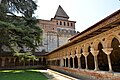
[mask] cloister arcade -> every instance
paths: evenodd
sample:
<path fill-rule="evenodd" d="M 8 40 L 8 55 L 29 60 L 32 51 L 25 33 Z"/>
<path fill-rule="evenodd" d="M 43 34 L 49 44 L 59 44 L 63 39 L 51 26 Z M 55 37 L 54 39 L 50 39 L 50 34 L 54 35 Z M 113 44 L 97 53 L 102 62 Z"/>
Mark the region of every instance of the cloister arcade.
<path fill-rule="evenodd" d="M 85 41 L 85 44 L 84 42 L 80 42 L 76 44 L 73 44 L 73 45 L 60 50 L 54 52 L 48 56 L 49 62 L 47 63 L 51 63 L 49 65 L 59 66 L 64 67 L 74 68 L 87 69 L 94 70 L 111 71 L 120 72 L 120 35 L 119 31 L 120 33 L 120 28 L 119 28 L 120 26 L 116 27 L 119 29 L 116 33 L 112 32 L 110 32 L 112 33 L 105 36 L 91 39 Z M 96 35 L 95 37 L 97 37 Z"/>
<path fill-rule="evenodd" d="M 48 63 L 48 64 L 51 68 L 52 66 L 65 67 L 73 69 L 87 70 L 100 71 L 116 72 L 120 72 L 120 10 L 119 10 L 116 12 L 104 19 L 94 25 L 76 36 L 75 36 L 66 44 L 60 47 L 55 50 L 54 50 L 47 55 Z"/>
<path fill-rule="evenodd" d="M 43 56 L 38 57 L 38 60 L 32 60 L 26 61 L 22 61 L 17 57 L 12 56 L 10 57 L 11 56 L 5 57 L 7 56 L 4 56 L 0 57 L 0 69 L 7 69 L 5 68 L 9 69 L 14 68 L 12 69 L 17 68 L 23 68 L 28 67 L 26 68 L 32 67 L 36 67 L 36 68 L 41 66 L 42 67 L 46 65 L 46 58 L 47 57 Z"/>

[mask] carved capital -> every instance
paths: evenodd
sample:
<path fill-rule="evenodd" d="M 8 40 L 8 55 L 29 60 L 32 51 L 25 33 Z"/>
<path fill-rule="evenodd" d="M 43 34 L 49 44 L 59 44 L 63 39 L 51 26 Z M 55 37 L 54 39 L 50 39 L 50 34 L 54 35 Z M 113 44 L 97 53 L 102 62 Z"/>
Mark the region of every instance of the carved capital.
<path fill-rule="evenodd" d="M 114 48 L 105 48 L 103 49 L 102 49 L 105 53 L 106 54 L 108 55 L 111 54 L 111 53 L 113 49 Z"/>
<path fill-rule="evenodd" d="M 89 54 L 89 52 L 84 52 L 82 53 L 86 58 Z"/>
<path fill-rule="evenodd" d="M 80 58 L 81 56 L 81 54 L 76 54 L 77 58 Z"/>
<path fill-rule="evenodd" d="M 75 58 L 75 55 L 69 55 L 73 58 Z"/>
<path fill-rule="evenodd" d="M 99 52 L 99 50 L 94 50 L 92 47 L 90 52 L 94 55 L 92 56 L 97 56 Z"/>

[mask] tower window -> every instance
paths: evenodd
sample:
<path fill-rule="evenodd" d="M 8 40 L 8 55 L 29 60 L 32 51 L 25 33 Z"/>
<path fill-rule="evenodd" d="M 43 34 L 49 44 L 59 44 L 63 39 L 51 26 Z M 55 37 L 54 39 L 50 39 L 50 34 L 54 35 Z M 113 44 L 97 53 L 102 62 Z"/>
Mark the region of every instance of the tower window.
<path fill-rule="evenodd" d="M 73 26 L 72 22 L 71 25 L 72 26 Z"/>
<path fill-rule="evenodd" d="M 58 25 L 58 20 L 56 24 Z"/>
<path fill-rule="evenodd" d="M 67 26 L 69 26 L 69 22 L 68 21 Z"/>
<path fill-rule="evenodd" d="M 64 27 L 66 25 L 65 21 L 64 23 Z"/>
<path fill-rule="evenodd" d="M 60 20 L 60 25 L 62 25 L 62 22 Z"/>

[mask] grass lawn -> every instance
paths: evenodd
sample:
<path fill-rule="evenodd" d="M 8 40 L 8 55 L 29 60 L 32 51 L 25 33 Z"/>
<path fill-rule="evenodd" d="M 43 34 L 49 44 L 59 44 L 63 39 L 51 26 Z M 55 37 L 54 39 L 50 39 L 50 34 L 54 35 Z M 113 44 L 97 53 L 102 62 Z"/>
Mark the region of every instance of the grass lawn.
<path fill-rule="evenodd" d="M 38 70 L 0 70 L 0 80 L 49 80 Z"/>

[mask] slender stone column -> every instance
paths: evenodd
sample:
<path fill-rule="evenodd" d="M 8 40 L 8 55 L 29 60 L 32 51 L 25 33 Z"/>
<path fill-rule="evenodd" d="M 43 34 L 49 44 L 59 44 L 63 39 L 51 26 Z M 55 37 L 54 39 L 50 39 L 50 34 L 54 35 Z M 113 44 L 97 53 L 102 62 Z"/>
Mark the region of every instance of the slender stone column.
<path fill-rule="evenodd" d="M 6 58 L 2 57 L 2 62 L 1 66 L 4 67 L 5 65 L 5 59 Z"/>
<path fill-rule="evenodd" d="M 15 66 L 16 58 L 14 58 L 14 68 L 16 65 Z"/>
<path fill-rule="evenodd" d="M 114 48 L 106 48 L 102 49 L 107 55 L 109 68 L 109 72 L 112 72 L 113 71 L 112 68 L 111 62 L 110 55 L 113 49 Z"/>
<path fill-rule="evenodd" d="M 75 60 L 74 62 L 75 55 L 71 55 L 71 56 L 73 60 L 73 68 L 75 68 Z"/>
<path fill-rule="evenodd" d="M 88 69 L 88 66 L 87 57 L 89 54 L 89 52 L 84 52 L 82 53 L 85 57 L 86 69 Z"/>
<path fill-rule="evenodd" d="M 60 66 L 63 67 L 64 67 L 64 58 L 61 57 L 60 59 L 61 61 L 60 62 Z"/>
<path fill-rule="evenodd" d="M 98 63 L 97 54 L 98 56 L 99 50 L 97 50 L 91 49 L 91 53 L 93 54 L 94 58 L 95 69 L 93 70 L 98 71 L 99 70 Z"/>
<path fill-rule="evenodd" d="M 64 67 L 66 67 L 66 57 L 62 58 L 64 59 Z"/>
<path fill-rule="evenodd" d="M 68 57 L 68 67 L 71 68 L 70 63 L 70 57 Z"/>
<path fill-rule="evenodd" d="M 81 61 L 80 60 L 81 54 L 76 54 L 78 61 L 78 68 L 81 69 Z"/>

